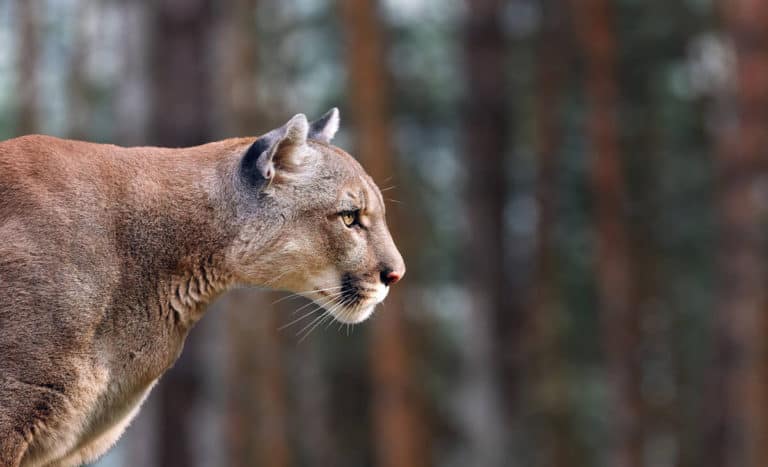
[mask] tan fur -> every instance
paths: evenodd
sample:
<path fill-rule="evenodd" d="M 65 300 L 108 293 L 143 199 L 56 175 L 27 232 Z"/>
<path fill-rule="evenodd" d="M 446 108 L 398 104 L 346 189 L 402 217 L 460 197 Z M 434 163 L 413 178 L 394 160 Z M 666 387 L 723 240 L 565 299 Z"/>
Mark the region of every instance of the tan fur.
<path fill-rule="evenodd" d="M 177 359 L 188 331 L 203 315 L 207 303 L 236 284 L 262 285 L 304 293 L 329 309 L 337 319 L 354 323 L 366 318 L 388 291 L 381 279 L 384 270 L 404 274 L 403 262 L 386 228 L 382 198 L 372 181 L 349 155 L 327 143 L 338 125 L 338 115 L 331 115 L 309 127 L 302 115 L 262 138 L 232 139 L 192 148 L 126 148 L 29 135 L 0 143 L 0 466 L 71 466 L 94 460 L 115 443 L 156 381 Z M 346 228 L 337 215 L 351 206 L 359 209 L 365 228 Z M 260 171 L 248 171 L 248 148 L 269 148 L 258 158 Z M 345 293 L 309 292 L 328 288 Z"/>

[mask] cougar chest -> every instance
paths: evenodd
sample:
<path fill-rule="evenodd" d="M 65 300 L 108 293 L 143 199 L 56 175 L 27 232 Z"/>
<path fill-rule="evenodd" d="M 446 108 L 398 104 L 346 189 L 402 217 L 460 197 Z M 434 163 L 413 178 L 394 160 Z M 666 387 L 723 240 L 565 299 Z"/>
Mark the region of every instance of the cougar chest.
<path fill-rule="evenodd" d="M 137 414 L 142 404 L 156 382 L 156 379 L 144 387 L 131 391 L 126 391 L 115 383 L 110 384 L 97 405 L 93 413 L 94 417 L 88 427 L 81 435 L 75 447 L 64 457 L 58 460 L 53 464 L 63 466 L 74 466 L 89 462 L 97 458 L 113 446 Z"/>
<path fill-rule="evenodd" d="M 84 462 L 97 456 L 110 448 L 132 421 L 159 378 L 173 363 L 181 351 L 181 345 L 158 348 L 147 346 L 124 350 L 118 353 L 119 357 L 112 364 L 109 378 L 92 407 L 91 414 L 80 437 L 75 451 L 70 453 L 71 459 L 77 462 Z"/>

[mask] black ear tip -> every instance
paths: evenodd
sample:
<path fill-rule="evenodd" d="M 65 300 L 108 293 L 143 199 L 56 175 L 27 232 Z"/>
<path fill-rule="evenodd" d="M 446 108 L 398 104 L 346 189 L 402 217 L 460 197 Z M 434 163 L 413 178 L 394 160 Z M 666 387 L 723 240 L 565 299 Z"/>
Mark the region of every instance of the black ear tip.
<path fill-rule="evenodd" d="M 323 141 L 327 143 L 333 138 L 338 130 L 340 121 L 338 107 L 333 107 L 321 117 L 317 120 L 311 123 L 310 132 L 310 138 L 311 138 Z"/>
<path fill-rule="evenodd" d="M 338 107 L 333 107 L 330 109 L 318 119 L 318 122 L 322 122 L 326 124 L 332 121 L 338 121 L 340 115 Z"/>

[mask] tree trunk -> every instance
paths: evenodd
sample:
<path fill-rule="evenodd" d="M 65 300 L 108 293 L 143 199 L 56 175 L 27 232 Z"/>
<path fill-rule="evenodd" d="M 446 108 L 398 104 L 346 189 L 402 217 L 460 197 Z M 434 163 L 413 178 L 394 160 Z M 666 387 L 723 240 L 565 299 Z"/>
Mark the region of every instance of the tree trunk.
<path fill-rule="evenodd" d="M 150 64 L 152 100 L 150 143 L 165 146 L 180 147 L 206 143 L 211 136 L 211 78 L 208 60 L 212 26 L 212 0 L 177 1 L 173 0 L 154 1 L 150 19 L 151 49 Z M 157 389 L 160 402 L 159 452 L 160 464 L 167 467 L 202 465 L 206 460 L 200 451 L 205 435 L 216 420 L 201 420 L 201 411 L 206 403 L 205 382 L 208 378 L 203 341 L 212 334 L 210 324 L 204 320 L 193 331 L 188 339 L 181 358 L 160 382 Z"/>
<path fill-rule="evenodd" d="M 148 82 L 146 58 L 147 48 L 146 39 L 148 6 L 142 2 L 125 2 L 108 6 L 119 9 L 120 17 L 118 37 L 120 38 L 120 81 L 115 89 L 114 102 L 115 120 L 119 122 L 113 133 L 115 144 L 133 146 L 146 144 L 147 139 L 148 97 Z M 157 392 L 153 392 L 145 403 L 120 440 L 118 446 L 124 448 L 123 466 L 160 467 L 158 456 L 159 448 L 158 440 L 159 401 Z M 85 95 L 78 96 L 72 95 L 71 100 L 73 106 L 72 111 L 81 116 L 79 122 L 88 122 L 88 108 L 89 102 Z M 72 85 L 79 88 L 80 93 L 85 87 L 76 83 L 84 73 L 72 70 Z M 76 134 L 87 129 L 87 125 L 82 126 L 78 123 L 71 126 L 69 130 Z M 81 58 L 73 58 L 73 66 L 84 65 L 85 55 L 78 52 Z M 87 10 L 95 6 L 89 2 L 81 0 L 81 10 Z M 79 40 L 87 43 L 84 32 Z M 98 4 L 95 8 L 101 8 L 104 4 Z M 84 21 L 84 17 L 77 20 Z"/>
<path fill-rule="evenodd" d="M 93 9 L 100 6 L 84 1 L 78 1 L 75 5 L 76 10 L 75 23 L 74 45 L 68 72 L 68 137 L 75 139 L 87 140 L 89 136 L 89 112 L 88 91 L 89 85 L 85 70 L 90 46 L 86 32 L 86 23 Z"/>
<path fill-rule="evenodd" d="M 18 107 L 17 112 L 17 134 L 28 134 L 40 131 L 39 110 L 39 99 L 40 87 L 38 71 L 39 67 L 41 43 L 41 36 L 40 17 L 42 13 L 42 2 L 38 0 L 16 0 L 18 23 L 18 64 L 19 68 L 17 86 Z"/>
<path fill-rule="evenodd" d="M 259 38 L 255 16 L 260 0 L 226 0 L 227 13 L 220 30 L 222 38 L 218 45 L 222 66 L 219 74 L 221 78 L 218 84 L 217 93 L 220 109 L 221 129 L 223 133 L 240 136 L 252 135 L 261 130 L 268 120 L 266 113 L 274 115 L 278 113 L 273 109 L 269 112 L 259 107 L 257 65 Z"/>
<path fill-rule="evenodd" d="M 467 176 L 467 213 L 470 229 L 464 261 L 471 308 L 465 361 L 468 400 L 466 424 L 469 438 L 469 454 L 472 464 L 478 466 L 493 466 L 510 465 L 510 427 L 505 424 L 505 412 L 509 420 L 519 395 L 517 384 L 519 357 L 516 348 L 519 344 L 520 313 L 507 302 L 508 283 L 504 264 L 507 254 L 504 227 L 504 209 L 507 196 L 505 156 L 509 148 L 510 121 L 507 106 L 509 93 L 507 76 L 504 72 L 508 50 L 501 23 L 503 2 L 499 0 L 470 0 L 464 30 L 464 69 L 467 85 L 463 114 L 465 163 Z"/>
<path fill-rule="evenodd" d="M 766 301 L 765 240 L 765 158 L 768 152 L 768 3 L 761 0 L 735 0 L 722 2 L 727 26 L 735 46 L 736 58 L 735 80 L 725 96 L 718 157 L 720 180 L 718 197 L 719 239 L 719 297 L 715 322 L 718 342 L 717 381 L 717 405 L 714 411 L 714 429 L 709 444 L 717 450 L 709 458 L 713 465 L 732 467 L 754 467 L 768 465 L 768 427 L 766 423 L 768 388 L 766 377 L 768 362 L 765 334 L 768 324 L 765 318 Z"/>
<path fill-rule="evenodd" d="M 380 467 L 412 467 L 430 465 L 425 442 L 421 403 L 413 373 L 407 323 L 404 316 L 403 297 L 403 284 L 399 284 L 390 294 L 385 309 L 380 310 L 372 321 L 371 364 L 373 391 L 374 444 L 376 464 Z M 373 179 L 380 183 L 391 178 L 395 172 L 394 148 L 392 138 L 385 53 L 381 27 L 378 21 L 377 3 L 372 0 L 341 0 L 341 12 L 346 29 L 347 52 L 351 98 L 352 119 L 357 126 L 357 156 Z M 387 207 L 390 230 L 395 239 L 399 238 L 397 206 Z"/>
<path fill-rule="evenodd" d="M 228 374 L 229 400 L 227 427 L 227 448 L 231 466 L 287 467 L 293 463 L 288 438 L 288 424 L 283 347 L 274 308 L 271 303 L 275 297 L 265 291 L 249 290 L 235 290 L 222 300 L 228 325 L 227 334 L 231 364 Z M 263 129 L 270 116 L 258 106 L 257 89 L 258 74 L 257 65 L 258 41 L 255 17 L 258 0 L 229 0 L 227 4 L 226 14 L 220 31 L 224 37 L 218 45 L 222 65 L 217 90 L 220 122 L 224 122 L 221 131 L 240 136 L 251 135 Z"/>
<path fill-rule="evenodd" d="M 307 339 L 291 351 L 297 373 L 294 382 L 296 390 L 296 412 L 294 418 L 296 426 L 302 427 L 301 433 L 297 440 L 297 446 L 305 461 L 305 465 L 314 466 L 337 466 L 342 465 L 340 460 L 345 458 L 344 452 L 335 435 L 335 431 L 331 421 L 331 415 L 334 410 L 330 396 L 329 377 L 322 358 L 323 353 L 322 342 L 317 339 Z M 284 314 L 291 316 L 286 310 Z"/>
<path fill-rule="evenodd" d="M 146 144 L 147 138 L 150 99 L 147 54 L 149 45 L 147 37 L 147 33 L 150 26 L 147 22 L 149 12 L 153 6 L 142 2 L 121 2 L 118 7 L 120 11 L 120 31 L 119 35 L 121 47 L 120 54 L 120 80 L 116 88 L 114 97 L 115 119 L 120 124 L 113 130 L 115 143 L 123 145 L 134 146 Z"/>
<path fill-rule="evenodd" d="M 640 467 L 642 463 L 642 429 L 639 418 L 641 409 L 638 320 L 632 302 L 633 298 L 629 245 L 626 229 L 625 189 L 620 160 L 618 121 L 618 92 L 616 51 L 617 45 L 613 22 L 614 18 L 611 3 L 607 0 L 589 0 L 572 4 L 585 58 L 586 74 L 585 78 L 588 107 L 588 131 L 593 155 L 591 176 L 595 203 L 597 254 L 597 283 L 605 353 L 612 395 L 610 419 L 615 440 L 609 464 L 616 467 Z"/>
<path fill-rule="evenodd" d="M 211 136 L 212 121 L 209 110 L 212 103 L 212 91 L 210 63 L 210 54 L 213 4 L 212 0 L 196 0 L 185 2 L 174 0 L 160 0 L 154 3 L 151 20 L 152 48 L 150 55 L 153 91 L 152 135 L 155 144 L 175 146 L 185 146 L 207 142 Z"/>
<path fill-rule="evenodd" d="M 221 310 L 228 318 L 228 341 L 231 345 L 228 420 L 227 428 L 229 465 L 242 466 L 286 467 L 291 465 L 291 454 L 288 440 L 286 389 L 284 383 L 282 348 L 274 314 L 271 309 L 272 296 L 262 291 L 240 289 L 231 292 L 221 300 Z"/>
<path fill-rule="evenodd" d="M 529 314 L 529 366 L 535 410 L 541 414 L 541 427 L 539 435 L 539 451 L 543 457 L 541 465 L 552 467 L 566 467 L 579 464 L 574 451 L 573 433 L 570 423 L 564 359 L 561 347 L 564 316 L 564 309 L 556 277 L 556 246 L 554 236 L 557 199 L 557 175 L 563 135 L 561 125 L 563 104 L 565 95 L 565 80 L 571 57 L 562 52 L 569 50 L 563 0 L 547 0 L 542 3 L 542 21 L 537 50 L 536 127 L 538 164 L 536 186 L 538 209 L 538 220 L 535 253 L 535 271 L 532 302 Z"/>

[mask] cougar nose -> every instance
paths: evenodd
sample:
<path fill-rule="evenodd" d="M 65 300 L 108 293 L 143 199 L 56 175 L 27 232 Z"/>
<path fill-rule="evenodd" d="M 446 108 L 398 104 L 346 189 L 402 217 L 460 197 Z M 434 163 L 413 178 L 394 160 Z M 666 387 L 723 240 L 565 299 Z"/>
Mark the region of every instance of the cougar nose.
<path fill-rule="evenodd" d="M 384 285 L 389 286 L 393 285 L 401 279 L 405 271 L 395 271 L 388 267 L 381 270 L 381 280 Z"/>

